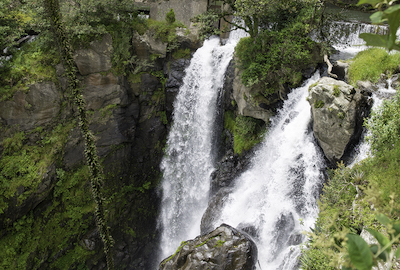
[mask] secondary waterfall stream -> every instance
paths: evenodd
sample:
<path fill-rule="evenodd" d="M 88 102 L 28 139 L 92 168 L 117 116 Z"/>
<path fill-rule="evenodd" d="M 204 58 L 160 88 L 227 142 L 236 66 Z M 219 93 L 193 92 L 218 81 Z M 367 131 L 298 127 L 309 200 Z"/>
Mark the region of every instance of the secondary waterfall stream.
<path fill-rule="evenodd" d="M 324 181 L 324 171 L 326 166 L 321 152 L 314 140 L 310 125 L 311 119 L 310 107 L 307 101 L 308 87 L 320 78 L 317 72 L 301 87 L 292 90 L 282 108 L 272 120 L 269 130 L 251 162 L 251 167 L 235 180 L 234 190 L 226 199 L 222 211 L 215 220 L 214 228 L 225 222 L 233 227 L 250 228 L 258 248 L 259 268 L 264 270 L 281 269 L 298 269 L 299 244 L 305 240 L 301 232 L 313 227 L 318 213 L 317 201 Z M 194 54 L 185 76 L 184 81 L 174 104 L 173 124 L 168 138 L 166 153 L 161 165 L 163 173 L 162 188 L 162 206 L 159 221 L 162 231 L 160 247 L 162 251 L 159 261 L 175 252 L 181 241 L 195 238 L 200 232 L 201 217 L 207 207 L 211 173 L 214 169 L 213 144 L 213 125 L 217 112 L 216 101 L 223 84 L 225 70 L 233 56 L 234 48 L 241 35 L 230 38 L 226 45 L 221 46 L 218 38 L 211 38 Z M 361 43 L 356 33 L 348 36 L 346 42 L 340 41 L 351 45 Z M 362 48 L 353 48 L 351 55 Z M 337 50 L 344 48 L 337 44 Z"/>
<path fill-rule="evenodd" d="M 229 196 L 222 212 L 220 220 L 215 225 L 226 223 L 236 227 L 251 226 L 256 232 L 254 236 L 259 252 L 258 257 L 262 269 L 294 269 L 296 265 L 296 258 L 300 251 L 297 245 L 304 239 L 300 232 L 313 226 L 318 211 L 317 204 L 317 199 L 323 180 L 323 174 L 324 164 L 323 157 L 314 141 L 313 135 L 309 127 L 311 118 L 310 107 L 306 99 L 309 85 L 319 79 L 319 74 L 315 74 L 304 86 L 293 90 L 285 102 L 283 107 L 272 120 L 270 128 L 261 148 L 257 151 L 253 159 L 251 168 L 240 176 L 236 181 L 235 189 Z"/>

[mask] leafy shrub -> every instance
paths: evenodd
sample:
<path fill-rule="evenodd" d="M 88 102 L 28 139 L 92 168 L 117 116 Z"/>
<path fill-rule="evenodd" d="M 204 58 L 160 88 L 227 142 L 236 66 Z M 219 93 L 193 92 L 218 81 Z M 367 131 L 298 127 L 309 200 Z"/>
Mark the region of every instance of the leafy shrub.
<path fill-rule="evenodd" d="M 380 74 L 389 72 L 390 73 L 398 70 L 399 65 L 400 61 L 400 53 L 398 52 L 389 54 L 387 51 L 381 48 L 370 48 L 366 50 L 358 53 L 351 63 L 349 69 L 349 79 L 352 84 L 355 85 L 357 81 L 369 80 L 375 83 L 380 78 Z"/>
<path fill-rule="evenodd" d="M 247 86 L 251 86 L 261 84 L 265 95 L 276 93 L 283 84 L 297 85 L 301 82 L 302 76 L 300 72 L 302 68 L 311 63 L 310 56 L 311 51 L 315 45 L 313 41 L 308 37 L 303 35 L 297 35 L 298 27 L 295 27 L 278 31 L 262 30 L 254 40 L 250 37 L 241 39 L 235 49 L 235 53 L 238 58 L 239 67 L 242 71 L 242 82 Z"/>
<path fill-rule="evenodd" d="M 165 19 L 168 24 L 172 24 L 174 23 L 176 19 L 175 18 L 175 14 L 173 9 L 171 9 L 166 15 Z"/>
<path fill-rule="evenodd" d="M 184 28 L 185 26 L 181 23 L 177 21 L 176 21 L 172 23 L 167 23 L 164 21 L 159 21 L 149 20 L 149 28 L 153 30 L 155 33 L 155 37 L 165 43 L 167 43 L 167 51 L 172 51 L 178 48 L 179 44 L 178 41 L 178 37 L 176 33 L 176 28 Z"/>
<path fill-rule="evenodd" d="M 0 65 L 0 102 L 9 99 L 17 91 L 28 91 L 28 85 L 34 83 L 44 81 L 56 81 L 56 75 L 54 66 L 60 61 L 54 48 L 47 47 L 47 44 L 44 44 L 44 40 L 39 37 L 33 41 L 23 45 L 21 49 L 14 51 L 12 58 L 5 62 L 3 66 Z"/>
<path fill-rule="evenodd" d="M 221 34 L 221 30 L 216 26 L 219 19 L 220 19 L 218 13 L 214 10 L 209 10 L 204 13 L 198 15 L 191 19 L 191 20 L 195 25 L 199 27 L 199 35 L 200 39 L 205 39 L 213 35 L 217 35 Z"/>

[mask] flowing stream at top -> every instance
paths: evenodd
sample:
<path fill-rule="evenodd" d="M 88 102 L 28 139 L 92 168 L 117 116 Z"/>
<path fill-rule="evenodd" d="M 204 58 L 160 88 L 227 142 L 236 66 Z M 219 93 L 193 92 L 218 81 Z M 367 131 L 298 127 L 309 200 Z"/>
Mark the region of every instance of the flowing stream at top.
<path fill-rule="evenodd" d="M 233 56 L 234 49 L 238 41 L 243 34 L 237 32 L 232 34 L 224 46 L 220 46 L 220 39 L 215 37 L 205 41 L 203 47 L 199 48 L 193 56 L 174 104 L 173 124 L 168 137 L 166 154 L 162 161 L 161 168 L 163 172 L 162 189 L 162 203 L 159 223 L 162 229 L 161 244 L 161 253 L 162 258 L 173 254 L 181 241 L 193 238 L 200 234 L 200 227 L 201 217 L 207 206 L 210 183 L 210 176 L 214 168 L 213 145 L 213 127 L 216 116 L 216 103 L 219 92 L 223 86 L 226 69 Z"/>

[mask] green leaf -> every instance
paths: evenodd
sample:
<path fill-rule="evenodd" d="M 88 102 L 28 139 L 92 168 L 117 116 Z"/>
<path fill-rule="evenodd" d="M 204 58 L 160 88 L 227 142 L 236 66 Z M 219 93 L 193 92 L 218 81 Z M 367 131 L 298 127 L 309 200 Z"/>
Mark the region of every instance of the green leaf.
<path fill-rule="evenodd" d="M 395 231 L 395 235 L 396 237 L 399 233 L 400 235 L 400 222 L 395 222 L 397 223 L 393 223 L 393 228 Z"/>
<path fill-rule="evenodd" d="M 365 41 L 367 46 L 371 46 L 382 47 L 387 48 L 387 44 L 388 36 L 386 35 L 382 35 L 367 33 L 363 33 L 358 36 L 361 38 Z"/>
<path fill-rule="evenodd" d="M 342 266 L 341 270 L 353 270 L 353 268 L 349 268 L 344 266 Z"/>
<path fill-rule="evenodd" d="M 361 0 L 356 4 L 359 5 L 366 4 L 370 4 L 370 5 L 374 6 L 382 1 L 380 0 Z"/>
<path fill-rule="evenodd" d="M 386 215 L 382 214 L 377 214 L 376 217 L 377 220 L 382 224 L 386 226 L 392 222 L 390 220 Z"/>
<path fill-rule="evenodd" d="M 400 258 L 400 249 L 399 247 L 395 253 L 396 258 Z"/>
<path fill-rule="evenodd" d="M 348 250 L 350 259 L 354 266 L 359 270 L 371 270 L 373 265 L 373 259 L 371 250 L 369 248 L 368 244 L 359 235 L 353 234 L 347 234 L 346 237 L 348 238 L 347 245 Z"/>
<path fill-rule="evenodd" d="M 384 22 L 385 20 L 383 16 L 385 14 L 381 11 L 373 13 L 370 17 L 372 23 L 374 23 L 378 24 Z"/>
<path fill-rule="evenodd" d="M 378 242 L 381 246 L 381 248 L 385 247 L 386 245 L 390 243 L 390 240 L 385 236 L 381 233 L 371 229 L 365 229 L 376 238 Z M 391 249 L 390 246 L 390 244 L 389 247 L 384 251 L 387 251 L 389 254 Z"/>

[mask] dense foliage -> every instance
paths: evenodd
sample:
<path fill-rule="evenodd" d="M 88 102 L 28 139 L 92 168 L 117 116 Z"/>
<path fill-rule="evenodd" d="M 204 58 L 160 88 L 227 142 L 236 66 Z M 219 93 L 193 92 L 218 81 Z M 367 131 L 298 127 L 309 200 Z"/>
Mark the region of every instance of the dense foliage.
<path fill-rule="evenodd" d="M 279 31 L 262 30 L 254 42 L 252 38 L 242 38 L 236 48 L 236 56 L 238 57 L 240 70 L 243 70 L 242 76 L 242 80 L 245 85 L 250 86 L 261 84 L 264 90 L 260 93 L 265 96 L 276 93 L 283 84 L 298 85 L 302 79 L 301 68 L 313 62 L 310 57 L 315 45 L 311 39 L 303 34 L 307 30 L 307 26 L 299 23 L 290 28 Z"/>

